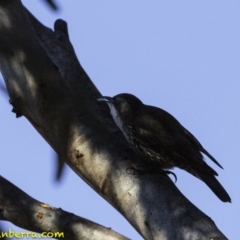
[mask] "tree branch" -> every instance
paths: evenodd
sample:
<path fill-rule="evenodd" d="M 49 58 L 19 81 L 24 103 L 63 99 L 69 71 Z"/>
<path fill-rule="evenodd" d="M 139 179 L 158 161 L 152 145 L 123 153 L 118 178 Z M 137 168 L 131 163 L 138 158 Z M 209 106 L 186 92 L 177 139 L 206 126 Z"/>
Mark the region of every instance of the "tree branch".
<path fill-rule="evenodd" d="M 79 176 L 121 213 L 145 239 L 227 239 L 224 235 L 218 230 L 213 221 L 199 210 L 183 196 L 169 178 L 158 174 L 153 175 L 145 174 L 137 178 L 126 173 L 126 169 L 137 164 L 140 160 L 129 148 L 121 133 L 117 130 L 105 108 L 100 106 L 95 99 L 101 95 L 78 62 L 73 49 L 61 21 L 56 23 L 54 32 L 43 26 L 31 15 L 26 13 L 19 0 L 0 0 L 0 47 L 0 66 L 11 98 L 16 107 L 33 125 L 36 129 L 55 150 Z"/>
<path fill-rule="evenodd" d="M 56 239 L 68 239 L 77 240 L 81 239 L 102 240 L 110 239 L 113 240 L 126 240 L 129 239 L 111 230 L 93 222 L 62 210 L 52 207 L 49 205 L 38 201 L 34 199 L 1 176 L 0 177 L 0 219 L 3 220 L 9 221 L 20 227 L 31 230 L 32 231 L 41 233 L 46 232 L 58 233 L 63 234 Z"/>

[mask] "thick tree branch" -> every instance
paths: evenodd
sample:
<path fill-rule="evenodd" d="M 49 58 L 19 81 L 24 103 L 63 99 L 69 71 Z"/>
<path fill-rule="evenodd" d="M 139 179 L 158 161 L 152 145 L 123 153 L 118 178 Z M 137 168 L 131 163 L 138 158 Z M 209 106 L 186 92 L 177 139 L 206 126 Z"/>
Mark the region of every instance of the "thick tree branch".
<path fill-rule="evenodd" d="M 108 239 L 115 240 L 127 240 L 127 238 L 111 230 L 93 222 L 62 210 L 52 207 L 47 204 L 38 201 L 32 198 L 7 180 L 0 176 L 0 219 L 3 220 L 9 221 L 20 227 L 36 232 L 42 233 L 45 232 L 59 233 L 64 235 L 59 235 L 59 239 L 66 239 L 77 240 L 81 239 L 98 240 L 104 240 Z"/>
<path fill-rule="evenodd" d="M 105 108 L 100 107 L 95 100 L 100 94 L 79 64 L 67 35 L 66 30 L 61 21 L 56 23 L 54 32 L 43 26 L 29 14 L 26 13 L 19 0 L 0 0 L 0 60 L 0 66 L 12 101 L 15 106 L 33 125 L 37 130 L 74 171 L 123 215 L 145 239 L 227 239 L 224 235 L 218 230 L 213 221 L 199 210 L 185 198 L 168 178 L 163 176 L 146 174 L 137 178 L 126 173 L 126 169 L 136 164 L 139 160 L 128 147 L 122 136 L 113 124 Z"/>

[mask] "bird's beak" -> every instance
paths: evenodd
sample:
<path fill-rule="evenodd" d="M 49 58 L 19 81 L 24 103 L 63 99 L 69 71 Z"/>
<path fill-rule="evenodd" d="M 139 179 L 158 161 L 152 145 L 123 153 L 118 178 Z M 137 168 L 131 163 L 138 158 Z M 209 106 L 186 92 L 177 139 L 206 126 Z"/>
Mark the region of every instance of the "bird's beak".
<path fill-rule="evenodd" d="M 111 97 L 103 96 L 97 99 L 97 101 L 98 101 L 101 102 L 99 101 L 107 102 L 111 102 L 112 98 Z"/>

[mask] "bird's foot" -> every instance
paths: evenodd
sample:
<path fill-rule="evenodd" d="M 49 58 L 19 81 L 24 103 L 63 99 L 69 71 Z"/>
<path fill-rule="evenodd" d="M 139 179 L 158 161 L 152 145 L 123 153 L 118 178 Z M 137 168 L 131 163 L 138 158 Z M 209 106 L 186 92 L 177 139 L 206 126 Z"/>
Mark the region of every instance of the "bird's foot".
<path fill-rule="evenodd" d="M 166 175 L 171 175 L 169 174 L 173 175 L 174 179 L 175 179 L 175 183 L 177 182 L 177 178 L 176 174 L 171 171 L 167 170 L 162 170 L 161 168 L 160 172 L 158 168 L 156 171 L 156 168 L 151 168 L 146 170 L 146 169 L 143 170 L 132 167 L 130 167 L 126 169 L 126 173 L 129 174 L 133 175 L 135 178 L 139 177 L 139 175 L 151 173 L 164 175 L 162 176 L 166 177 Z"/>

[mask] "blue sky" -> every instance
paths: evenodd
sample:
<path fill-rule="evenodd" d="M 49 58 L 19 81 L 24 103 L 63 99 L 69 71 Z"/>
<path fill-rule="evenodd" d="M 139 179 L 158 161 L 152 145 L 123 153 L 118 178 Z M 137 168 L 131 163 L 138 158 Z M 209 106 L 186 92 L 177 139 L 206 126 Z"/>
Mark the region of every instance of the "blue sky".
<path fill-rule="evenodd" d="M 40 1 L 23 1 L 24 5 L 45 25 L 51 28 L 58 17 L 68 21 L 70 38 L 73 44 L 80 62 L 102 94 L 112 96 L 123 92 L 134 93 L 147 104 L 160 107 L 171 113 L 190 131 L 197 137 L 202 144 L 220 163 L 225 169 L 220 169 L 206 158 L 207 163 L 219 173 L 218 179 L 231 196 L 232 204 L 222 203 L 205 184 L 179 169 L 174 170 L 178 177 L 177 186 L 186 197 L 212 219 L 223 233 L 230 239 L 236 239 L 238 235 L 240 204 L 239 184 L 240 180 L 239 175 L 240 163 L 239 159 L 240 111 L 239 105 L 240 101 L 240 2 L 215 0 L 181 1 L 138 1 L 134 0 L 108 1 L 86 1 L 58 1 L 62 11 L 54 13 Z M 62 182 L 57 185 L 53 180 L 54 166 L 53 153 L 49 146 L 28 122 L 25 118 L 16 119 L 6 98 L 0 94 L 1 119 L 0 117 L 1 170 L 0 174 L 15 184 L 31 196 L 37 199 L 94 221 L 111 228 L 133 239 L 142 239 L 123 217 L 71 171 L 67 169 Z M 16 226 L 5 224 L 6 229 L 10 226 L 17 231 Z"/>

